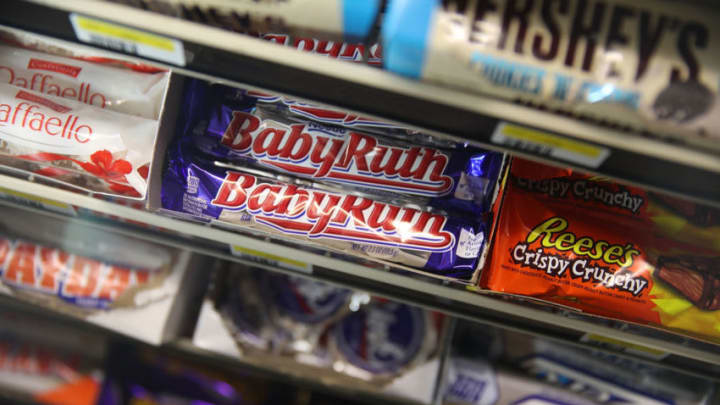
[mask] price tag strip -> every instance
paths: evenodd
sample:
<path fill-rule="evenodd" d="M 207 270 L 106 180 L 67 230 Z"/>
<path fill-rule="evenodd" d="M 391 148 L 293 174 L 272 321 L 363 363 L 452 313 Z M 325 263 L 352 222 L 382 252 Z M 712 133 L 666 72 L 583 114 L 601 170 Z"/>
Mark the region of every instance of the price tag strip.
<path fill-rule="evenodd" d="M 491 138 L 491 142 L 500 145 L 506 146 L 537 155 L 542 155 L 593 168 L 598 168 L 607 158 L 611 154 L 609 149 L 584 142 L 575 140 L 513 124 L 501 123 L 496 129 Z"/>
<path fill-rule="evenodd" d="M 595 334 L 586 334 L 581 337 L 580 341 L 609 346 L 617 350 L 656 360 L 661 360 L 669 355 L 670 353 L 659 350 L 636 344 L 625 342 L 617 339 Z"/>
<path fill-rule="evenodd" d="M 312 273 L 312 266 L 311 264 L 281 256 L 276 255 L 261 251 L 247 248 L 237 245 L 230 245 L 230 250 L 232 255 L 243 258 L 266 265 L 307 273 Z"/>
<path fill-rule="evenodd" d="M 72 205 L 33 195 L 2 187 L 0 187 L 0 198 L 17 203 L 31 207 L 43 209 L 71 216 L 76 216 L 77 214 L 75 209 Z"/>
<path fill-rule="evenodd" d="M 184 47 L 181 41 L 141 30 L 73 13 L 69 17 L 76 35 L 80 41 L 101 46 L 109 49 L 169 63 L 180 66 L 186 66 Z"/>

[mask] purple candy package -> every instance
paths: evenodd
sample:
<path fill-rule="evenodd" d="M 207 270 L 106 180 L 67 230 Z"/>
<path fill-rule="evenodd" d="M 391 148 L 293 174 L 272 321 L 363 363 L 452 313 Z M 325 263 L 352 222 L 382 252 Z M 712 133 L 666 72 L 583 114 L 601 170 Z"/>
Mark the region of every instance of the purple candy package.
<path fill-rule="evenodd" d="M 405 376 L 417 367 L 426 364 L 436 356 L 445 320 L 443 315 L 369 295 L 360 291 L 353 291 L 311 279 L 274 273 L 260 269 L 236 266 L 215 280 L 214 305 L 222 316 L 225 327 L 231 332 L 244 356 L 253 357 L 275 364 L 277 360 L 291 358 L 297 363 L 287 368 L 312 366 L 315 373 L 320 373 L 328 378 L 337 377 L 336 373 L 383 386 L 392 383 L 397 377 Z M 271 341 L 258 351 L 259 346 L 248 340 L 248 335 L 256 335 L 259 328 L 270 332 L 265 334 Z M 248 295 L 250 301 L 260 300 L 264 309 L 258 312 L 255 305 L 247 305 Z M 235 299 L 237 291 L 241 291 L 242 299 Z M 255 286 L 254 290 L 242 286 Z"/>
<path fill-rule="evenodd" d="M 365 193 L 442 209 L 481 215 L 488 211 L 503 162 L 503 154 L 437 140 L 375 120 L 278 97 L 195 81 L 186 92 L 187 124 L 183 127 L 192 138 L 196 148 L 217 159 L 265 169 Z"/>
<path fill-rule="evenodd" d="M 462 279 L 471 279 L 480 262 L 480 257 L 487 240 L 487 223 L 483 217 L 472 218 L 411 205 L 398 205 L 379 198 L 373 198 L 327 189 L 315 183 L 285 178 L 257 170 L 234 166 L 209 159 L 194 149 L 189 139 L 182 137 L 169 148 L 166 172 L 163 177 L 161 202 L 164 209 L 184 214 L 226 227 L 261 231 L 265 233 L 316 244 L 325 248 L 369 259 L 402 264 L 411 268 L 424 270 L 436 275 Z"/>
<path fill-rule="evenodd" d="M 335 325 L 332 332 L 331 345 L 341 358 L 345 360 L 349 367 L 357 368 L 351 373 L 356 374 L 364 372 L 375 377 L 382 375 L 396 375 L 412 364 L 426 359 L 429 347 L 433 347 L 437 337 L 428 313 L 418 308 L 399 303 L 376 299 L 359 310 L 349 314 Z"/>

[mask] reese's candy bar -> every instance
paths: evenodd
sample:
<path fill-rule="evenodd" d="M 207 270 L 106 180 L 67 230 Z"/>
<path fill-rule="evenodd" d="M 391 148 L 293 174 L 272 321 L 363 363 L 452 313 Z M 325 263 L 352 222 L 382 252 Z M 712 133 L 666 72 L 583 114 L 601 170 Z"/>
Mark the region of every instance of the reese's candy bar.
<path fill-rule="evenodd" d="M 187 144 L 188 138 L 181 138 L 170 150 L 167 169 L 163 179 L 162 208 L 218 223 L 255 229 L 363 257 L 399 263 L 435 274 L 463 279 L 471 277 L 478 265 L 485 240 L 486 226 L 482 219 L 473 220 L 413 206 L 405 206 L 347 193 L 293 180 L 280 181 L 271 174 L 206 160 Z"/>
<path fill-rule="evenodd" d="M 18 239 L 14 240 L 0 237 L 0 282 L 13 288 L 15 293 L 31 300 L 47 304 L 59 300 L 79 310 L 74 312 L 84 313 L 94 310 L 107 310 L 124 298 L 127 294 L 141 286 L 149 285 L 166 275 L 162 268 L 154 270 L 127 268 Z"/>
<path fill-rule="evenodd" d="M 659 279 L 670 285 L 700 309 L 711 311 L 720 310 L 720 257 L 674 256 L 661 256 L 658 260 L 655 276 Z"/>
<path fill-rule="evenodd" d="M 616 0 L 538 1 L 420 0 L 391 0 L 382 27 L 384 65 L 391 71 L 486 94 L 617 125 L 691 140 L 707 136 L 719 138 L 717 97 L 719 88 L 718 45 L 720 41 L 716 12 L 678 3 L 647 1 L 631 5 Z"/>
<path fill-rule="evenodd" d="M 193 119 L 198 123 L 190 130 L 195 146 L 218 159 L 256 166 L 323 183 L 335 184 L 366 193 L 448 210 L 464 211 L 479 215 L 488 212 L 503 161 L 503 155 L 465 145 L 443 148 L 434 145 L 413 143 L 414 136 L 396 137 L 384 136 L 365 130 L 371 126 L 387 131 L 390 127 L 382 127 L 379 122 L 355 116 L 351 120 L 348 114 L 278 97 L 241 94 L 237 97 L 232 97 L 238 90 L 214 86 L 208 92 L 212 106 L 205 111 Z M 189 100 L 205 98 L 191 87 L 187 96 Z"/>
<path fill-rule="evenodd" d="M 491 290 L 533 297 L 566 306 L 577 308 L 592 314 L 649 325 L 661 326 L 698 337 L 719 341 L 720 309 L 720 282 L 717 275 L 718 249 L 702 230 L 659 209 L 643 189 L 620 185 L 604 179 L 515 159 L 508 180 L 491 254 L 490 265 L 483 271 L 481 285 Z M 678 228 L 667 224 L 680 223 Z M 678 229 L 687 231 L 674 234 Z"/>

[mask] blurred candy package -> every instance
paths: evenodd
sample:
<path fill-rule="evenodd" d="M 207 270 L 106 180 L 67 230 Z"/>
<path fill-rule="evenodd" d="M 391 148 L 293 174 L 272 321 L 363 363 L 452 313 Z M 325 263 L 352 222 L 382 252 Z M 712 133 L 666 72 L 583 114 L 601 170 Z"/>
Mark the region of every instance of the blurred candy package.
<path fill-rule="evenodd" d="M 511 0 L 501 0 L 490 3 L 478 0 L 391 0 L 382 27 L 384 65 L 388 70 L 405 75 L 540 107 L 544 110 L 557 110 L 581 117 L 704 144 L 717 148 L 718 87 L 720 71 L 717 61 L 720 33 L 715 24 L 715 10 L 661 1 L 645 1 L 632 8 L 618 0 L 570 1 L 556 4 L 550 1 L 517 3 Z"/>
<path fill-rule="evenodd" d="M 603 403 L 697 405 L 710 405 L 714 389 L 711 382 L 694 376 L 688 375 L 650 363 L 640 361 L 599 350 L 567 346 L 517 333 L 505 332 L 503 338 L 506 349 L 505 356 L 506 361 L 524 370 L 535 377 L 546 382 L 575 392 L 589 399 Z"/>
<path fill-rule="evenodd" d="M 193 341 L 198 346 L 242 358 L 253 363 L 280 366 L 282 370 L 293 374 L 304 375 L 311 373 L 332 384 L 350 384 L 361 389 L 413 398 L 425 403 L 431 402 L 434 385 L 427 382 L 435 380 L 439 367 L 438 353 L 442 343 L 445 320 L 442 316 L 410 306 L 373 297 L 361 292 L 355 292 L 297 276 L 287 276 L 259 270 L 237 267 L 218 274 L 213 285 L 212 300 L 204 302 Z"/>
<path fill-rule="evenodd" d="M 158 405 L 195 404 L 220 405 L 240 405 L 245 404 L 240 394 L 228 383 L 207 376 L 187 366 L 166 364 L 164 361 L 151 359 L 130 347 L 118 346 L 112 351 L 107 362 L 108 366 L 105 378 L 98 396 L 97 405 L 149 404 Z"/>
<path fill-rule="evenodd" d="M 180 251 L 103 229 L 71 222 L 55 217 L 39 214 L 29 217 L 19 208 L 4 207 L 5 215 L 0 220 L 0 292 L 54 311 L 81 318 L 87 321 L 151 343 L 160 343 L 165 339 L 171 310 L 184 298 L 178 292 L 189 275 L 187 268 L 193 260 L 200 260 L 186 251 Z"/>

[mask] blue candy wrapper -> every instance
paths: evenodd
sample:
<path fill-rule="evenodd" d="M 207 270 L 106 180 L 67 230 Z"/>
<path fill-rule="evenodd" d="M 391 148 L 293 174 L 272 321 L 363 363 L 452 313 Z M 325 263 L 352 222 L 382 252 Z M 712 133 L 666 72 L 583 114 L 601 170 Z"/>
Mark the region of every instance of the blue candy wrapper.
<path fill-rule="evenodd" d="M 450 211 L 466 212 L 481 216 L 488 211 L 503 161 L 503 154 L 462 145 L 448 144 L 452 147 L 441 147 L 424 140 L 422 135 L 404 131 L 403 136 L 399 136 L 397 127 L 338 111 L 284 99 L 196 81 L 190 85 L 186 94 L 187 120 L 183 129 L 190 133 L 196 147 L 216 159 L 248 165 L 342 187 L 374 196 L 390 197 L 394 201 L 411 202 Z M 378 130 L 388 136 L 379 135 Z"/>
<path fill-rule="evenodd" d="M 426 354 L 422 350 L 431 326 L 425 312 L 418 308 L 394 302 L 376 300 L 358 311 L 351 313 L 335 325 L 332 334 L 337 350 L 351 365 L 373 374 L 395 374 L 400 372 L 411 364 L 418 356 Z"/>
<path fill-rule="evenodd" d="M 181 137 L 170 147 L 166 171 L 163 177 L 161 202 L 164 209 L 187 214 L 195 218 L 286 237 L 366 258 L 399 263 L 438 275 L 469 280 L 478 266 L 487 239 L 485 219 L 467 217 L 386 202 L 382 199 L 329 191 L 307 181 L 279 180 L 271 174 L 229 165 L 208 159 L 193 148 L 189 137 Z"/>

